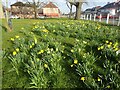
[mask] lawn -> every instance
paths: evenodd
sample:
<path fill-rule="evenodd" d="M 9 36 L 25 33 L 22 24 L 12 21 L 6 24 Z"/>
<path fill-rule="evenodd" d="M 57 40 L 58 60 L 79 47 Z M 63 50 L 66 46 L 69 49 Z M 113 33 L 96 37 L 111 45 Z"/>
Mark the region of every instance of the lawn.
<path fill-rule="evenodd" d="M 120 38 L 118 34 L 120 27 L 108 25 L 101 23 L 89 21 L 79 20 L 66 20 L 58 19 L 60 20 L 54 19 L 43 20 L 25 19 L 12 19 L 13 26 L 13 30 L 11 32 L 7 32 L 5 27 L 3 26 L 2 33 L 2 38 L 3 44 L 2 42 L 3 56 L 2 64 L 3 72 L 3 88 L 77 88 L 84 88 L 84 87 L 92 89 L 93 88 L 108 88 L 115 89 L 120 88 L 120 63 L 119 58 L 120 54 L 118 54 L 119 46 L 119 42 Z M 5 21 L 4 19 L 2 24 L 4 25 Z"/>

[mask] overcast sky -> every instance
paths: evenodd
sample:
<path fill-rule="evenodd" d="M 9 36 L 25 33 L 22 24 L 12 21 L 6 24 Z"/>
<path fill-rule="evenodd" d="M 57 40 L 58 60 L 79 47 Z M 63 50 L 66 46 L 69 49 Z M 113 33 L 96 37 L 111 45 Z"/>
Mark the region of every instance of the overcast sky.
<path fill-rule="evenodd" d="M 97 0 L 93 2 L 93 0 L 85 0 L 89 3 L 87 4 L 83 4 L 82 9 L 83 11 L 88 8 L 91 8 L 97 6 L 103 6 L 109 2 L 114 2 L 118 0 Z M 62 13 L 69 13 L 69 10 L 66 4 L 65 0 L 39 0 L 42 1 L 46 2 L 50 1 L 54 2 L 59 8 L 60 9 Z M 8 4 L 9 6 L 17 1 L 22 1 L 22 2 L 26 0 L 8 0 Z M 5 2 L 7 0 L 2 0 L 3 4 L 6 5 Z M 73 11 L 75 11 L 75 7 L 73 7 Z M 31 1 L 33 0 L 28 0 Z M 38 0 L 36 0 L 36 1 L 37 1 Z"/>

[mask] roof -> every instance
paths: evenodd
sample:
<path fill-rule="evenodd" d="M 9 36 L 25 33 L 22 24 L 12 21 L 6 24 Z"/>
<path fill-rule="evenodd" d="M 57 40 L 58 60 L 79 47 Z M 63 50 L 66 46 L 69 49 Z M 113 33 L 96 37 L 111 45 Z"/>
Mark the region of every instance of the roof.
<path fill-rule="evenodd" d="M 44 8 L 58 8 L 56 5 L 51 2 L 48 3 L 48 4 L 43 7 Z"/>
<path fill-rule="evenodd" d="M 11 5 L 12 6 L 23 6 L 25 5 L 21 2 L 17 2 Z"/>
<path fill-rule="evenodd" d="M 108 4 L 100 8 L 101 9 L 107 9 L 112 8 L 116 8 L 120 7 L 120 1 L 118 2 L 108 3 Z"/>
<path fill-rule="evenodd" d="M 32 4 L 26 4 L 28 3 L 25 4 L 21 2 L 17 2 L 11 5 L 12 6 L 21 6 L 32 7 L 34 5 Z"/>

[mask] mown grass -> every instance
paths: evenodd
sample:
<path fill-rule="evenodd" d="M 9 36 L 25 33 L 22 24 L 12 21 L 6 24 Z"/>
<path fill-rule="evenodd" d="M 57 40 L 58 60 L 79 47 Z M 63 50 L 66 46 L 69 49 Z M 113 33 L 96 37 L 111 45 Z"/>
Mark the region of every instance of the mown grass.
<path fill-rule="evenodd" d="M 22 29 L 20 28 L 24 28 L 24 29 L 26 33 L 31 31 L 32 29 L 31 30 L 33 23 L 38 22 L 43 23 L 43 21 L 48 22 L 52 22 L 61 21 L 61 18 L 60 20 L 56 19 L 46 19 L 42 20 L 36 19 L 38 20 L 30 19 L 14 19 L 12 20 L 13 26 L 13 30 L 11 32 L 7 32 L 7 31 L 4 25 L 3 27 L 2 30 L 2 39 L 3 43 L 2 44 L 2 48 L 4 49 L 12 47 L 12 45 L 9 41 L 11 37 L 16 37 L 14 36 L 19 35 L 21 37 L 27 37 L 22 33 L 21 32 Z M 29 82 L 29 80 L 25 74 L 23 73 L 21 73 L 21 74 L 18 78 L 16 74 L 12 72 L 13 73 L 9 72 L 12 67 L 9 61 L 8 60 L 4 60 L 3 58 L 3 88 L 14 87 L 29 87 L 29 84 L 26 82 Z M 74 45 L 74 39 L 72 38 L 62 38 L 62 42 L 66 42 L 71 44 L 73 43 Z M 119 27 L 115 26 L 108 26 L 105 24 L 102 25 L 109 27 L 110 28 L 114 28 L 119 29 Z M 5 22 L 5 20 L 1 21 L 3 22 L 3 26 L 4 24 Z M 56 37 L 56 39 L 61 37 L 58 37 L 60 36 Z M 36 37 L 37 37 L 41 38 L 37 35 Z M 54 35 L 53 36 L 54 38 Z"/>

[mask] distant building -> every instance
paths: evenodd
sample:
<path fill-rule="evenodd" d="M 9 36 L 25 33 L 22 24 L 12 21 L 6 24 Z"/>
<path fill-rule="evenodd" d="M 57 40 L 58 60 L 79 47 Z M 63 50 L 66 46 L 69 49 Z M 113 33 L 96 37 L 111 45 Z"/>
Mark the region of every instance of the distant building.
<path fill-rule="evenodd" d="M 34 12 L 35 14 L 32 4 L 25 4 L 21 2 L 17 2 L 11 5 L 11 11 L 12 15 L 16 16 L 20 18 L 33 18 L 34 16 Z"/>
<path fill-rule="evenodd" d="M 56 18 L 60 17 L 61 13 L 60 15 L 60 10 L 56 5 L 51 2 L 49 2 L 49 3 L 45 5 L 40 9 L 38 10 L 38 14 L 41 16 L 49 17 L 53 18 L 54 17 L 58 17 Z"/>
<path fill-rule="evenodd" d="M 109 14 L 114 15 L 118 14 L 118 12 L 120 9 L 120 0 L 119 0 L 116 2 L 109 3 L 99 9 L 98 11 L 102 13 L 111 13 Z"/>
<path fill-rule="evenodd" d="M 20 2 L 17 2 L 11 5 L 11 11 L 12 15 L 16 16 L 20 18 L 34 18 L 34 14 L 35 12 L 34 11 L 33 4 Z M 47 3 L 49 4 L 43 4 L 43 6 L 39 6 L 39 8 L 37 10 L 37 17 L 43 16 L 46 17 L 60 17 L 60 11 L 58 7 L 51 2 Z"/>

